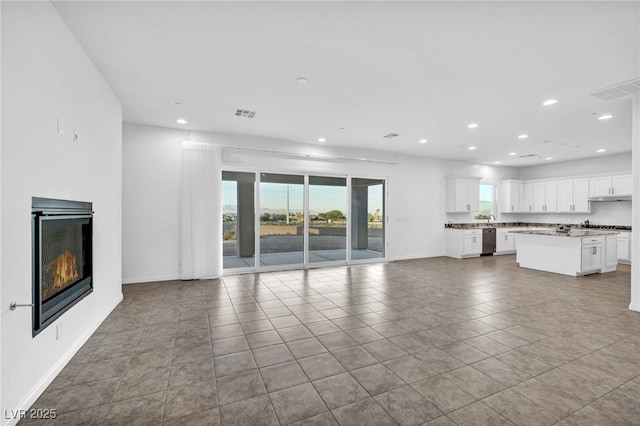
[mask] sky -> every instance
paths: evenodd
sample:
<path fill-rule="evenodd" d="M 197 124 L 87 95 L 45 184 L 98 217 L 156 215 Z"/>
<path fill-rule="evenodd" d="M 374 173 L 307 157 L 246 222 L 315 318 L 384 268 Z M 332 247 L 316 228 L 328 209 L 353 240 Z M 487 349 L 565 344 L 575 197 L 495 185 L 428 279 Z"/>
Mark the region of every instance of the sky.
<path fill-rule="evenodd" d="M 309 191 L 309 212 L 324 212 L 335 209 L 347 213 L 346 187 L 311 185 Z M 281 210 L 286 210 L 286 184 L 268 183 L 260 183 L 260 201 L 262 209 Z M 304 186 L 299 184 L 289 184 L 289 212 L 303 212 L 303 196 Z M 377 209 L 383 210 L 383 202 L 382 185 L 369 186 L 368 213 L 375 213 Z M 222 206 L 236 206 L 236 184 L 232 181 L 223 181 L 222 190 Z"/>

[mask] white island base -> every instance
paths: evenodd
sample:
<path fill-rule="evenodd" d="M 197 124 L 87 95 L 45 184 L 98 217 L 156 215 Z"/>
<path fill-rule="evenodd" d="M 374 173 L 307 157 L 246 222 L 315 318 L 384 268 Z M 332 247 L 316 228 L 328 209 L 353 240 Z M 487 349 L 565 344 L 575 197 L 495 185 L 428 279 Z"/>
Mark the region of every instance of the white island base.
<path fill-rule="evenodd" d="M 617 234 L 601 234 L 589 235 L 585 233 L 581 235 L 569 235 L 552 232 L 540 233 L 518 232 L 516 260 L 520 267 L 573 276 L 579 276 L 594 273 L 614 272 L 617 267 Z"/>

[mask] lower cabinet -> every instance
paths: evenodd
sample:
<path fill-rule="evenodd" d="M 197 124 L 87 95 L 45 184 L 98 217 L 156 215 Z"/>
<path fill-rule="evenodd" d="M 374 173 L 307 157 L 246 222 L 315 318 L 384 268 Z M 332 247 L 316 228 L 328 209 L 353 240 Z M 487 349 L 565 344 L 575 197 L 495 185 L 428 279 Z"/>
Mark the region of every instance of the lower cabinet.
<path fill-rule="evenodd" d="M 482 249 L 482 229 L 446 229 L 445 236 L 445 256 L 457 258 L 474 257 L 480 256 Z"/>
<path fill-rule="evenodd" d="M 581 273 L 587 273 L 595 271 L 600 271 L 602 267 L 602 244 L 583 244 L 582 249 L 582 264 Z"/>
<path fill-rule="evenodd" d="M 513 229 L 506 228 L 508 229 L 498 229 L 496 239 L 496 250 L 495 254 L 508 254 L 516 252 L 516 247 L 515 242 L 516 234 L 510 233 Z"/>
<path fill-rule="evenodd" d="M 618 235 L 605 235 L 607 236 L 585 237 L 582 238 L 582 264 L 581 273 L 586 274 L 594 272 L 599 272 L 603 273 L 616 271 L 618 263 Z"/>
<path fill-rule="evenodd" d="M 605 244 L 603 258 L 603 263 L 602 272 L 607 272 L 612 271 L 616 269 L 618 263 L 617 242 L 617 238 L 616 234 L 611 236 L 605 236 Z"/>
<path fill-rule="evenodd" d="M 630 264 L 631 260 L 631 240 L 629 232 L 623 232 L 618 235 L 617 242 L 617 250 L 618 262 L 626 264 Z"/>
<path fill-rule="evenodd" d="M 463 255 L 467 256 L 472 255 L 477 255 L 481 254 L 482 250 L 482 235 L 465 234 L 463 244 Z"/>

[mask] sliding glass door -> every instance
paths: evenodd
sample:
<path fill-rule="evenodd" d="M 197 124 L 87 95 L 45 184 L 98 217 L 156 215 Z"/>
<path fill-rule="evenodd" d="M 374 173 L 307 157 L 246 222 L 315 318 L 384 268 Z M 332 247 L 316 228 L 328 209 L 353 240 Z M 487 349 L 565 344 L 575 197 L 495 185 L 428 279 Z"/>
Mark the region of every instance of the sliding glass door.
<path fill-rule="evenodd" d="M 309 263 L 346 261 L 347 233 L 347 179 L 338 177 L 309 176 L 308 195 L 309 193 L 308 210 L 309 214 L 308 241 Z"/>
<path fill-rule="evenodd" d="M 222 171 L 222 182 L 224 269 L 228 271 L 244 272 L 252 270 L 270 270 L 306 267 L 323 264 L 335 265 L 366 262 L 386 259 L 385 222 L 385 208 L 386 180 L 377 178 L 357 178 L 296 174 L 260 173 L 233 171 Z"/>
<path fill-rule="evenodd" d="M 385 181 L 381 179 L 351 178 L 351 260 L 359 260 L 385 258 L 385 231 L 384 220 L 385 214 L 384 210 L 385 200 Z"/>
<path fill-rule="evenodd" d="M 222 171 L 223 239 L 223 269 L 250 268 L 256 267 L 255 260 L 255 173 Z"/>
<path fill-rule="evenodd" d="M 260 264 L 264 266 L 285 265 L 297 265 L 302 266 L 304 262 L 304 176 L 300 175 L 270 174 L 263 172 L 260 176 L 260 230 L 259 234 L 260 242 Z"/>

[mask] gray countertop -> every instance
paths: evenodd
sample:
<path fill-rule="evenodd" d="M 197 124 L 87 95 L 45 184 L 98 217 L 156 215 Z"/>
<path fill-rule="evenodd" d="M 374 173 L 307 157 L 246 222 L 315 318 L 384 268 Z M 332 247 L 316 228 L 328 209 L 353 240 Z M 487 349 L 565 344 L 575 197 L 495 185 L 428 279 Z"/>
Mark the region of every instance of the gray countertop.
<path fill-rule="evenodd" d="M 631 231 L 631 226 L 619 225 L 589 225 L 585 227 L 575 224 L 565 224 L 541 223 L 519 222 L 475 222 L 471 223 L 445 223 L 445 229 L 457 229 L 508 228 L 521 228 L 536 227 L 557 228 L 560 226 L 569 226 L 575 229 L 594 231 L 594 232 L 603 230 L 612 231 L 627 232 Z"/>
<path fill-rule="evenodd" d="M 569 237 L 583 237 L 598 236 L 615 235 L 620 233 L 617 231 L 606 231 L 587 229 L 572 229 L 568 232 L 558 232 L 554 230 L 532 230 L 510 231 L 514 233 L 536 235 L 550 236 Z"/>

